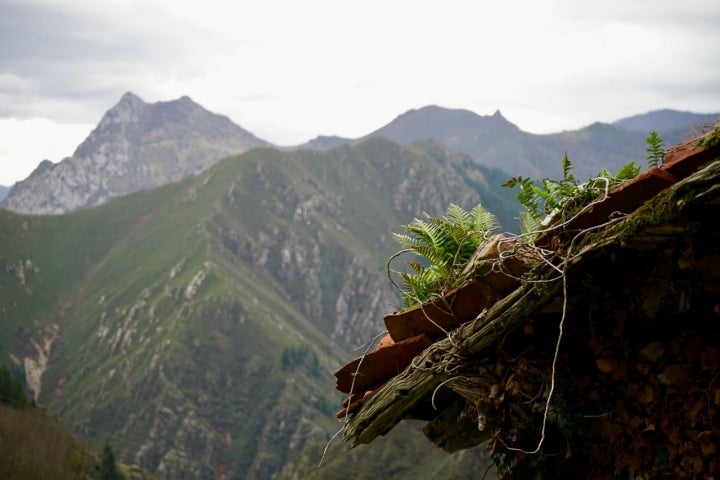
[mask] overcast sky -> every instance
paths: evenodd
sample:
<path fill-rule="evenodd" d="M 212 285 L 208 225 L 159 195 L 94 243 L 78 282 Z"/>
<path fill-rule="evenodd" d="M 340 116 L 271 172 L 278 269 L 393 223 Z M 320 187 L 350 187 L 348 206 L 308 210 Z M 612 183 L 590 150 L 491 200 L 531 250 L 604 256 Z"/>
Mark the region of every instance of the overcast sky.
<path fill-rule="evenodd" d="M 589 0 L 442 1 L 245 0 L 0 0 L 0 184 L 8 185 L 25 178 L 43 158 L 57 162 L 68 156 L 126 91 L 132 91 L 148 102 L 165 101 L 188 95 L 209 110 L 224 115 L 261 138 L 280 145 L 300 144 L 320 134 L 360 137 L 384 125 L 403 112 L 431 104 L 489 115 L 498 109 L 525 132 L 550 133 L 663 108 L 709 113 L 720 111 L 720 0 Z"/>

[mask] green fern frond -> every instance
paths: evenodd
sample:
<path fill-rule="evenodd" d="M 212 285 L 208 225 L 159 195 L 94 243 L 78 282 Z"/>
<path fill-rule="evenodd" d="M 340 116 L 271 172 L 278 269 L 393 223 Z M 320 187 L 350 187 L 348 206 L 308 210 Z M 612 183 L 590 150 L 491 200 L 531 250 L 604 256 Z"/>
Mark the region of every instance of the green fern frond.
<path fill-rule="evenodd" d="M 474 207 L 470 213 L 472 220 L 473 230 L 480 232 L 492 232 L 496 231 L 501 227 L 497 217 L 479 205 Z"/>
<path fill-rule="evenodd" d="M 536 232 L 547 214 L 557 210 L 559 213 L 551 223 L 555 223 L 563 218 L 569 218 L 573 213 L 578 211 L 603 193 L 625 181 L 636 177 L 640 170 L 633 161 L 624 166 L 614 175 L 604 168 L 595 176 L 580 185 L 572 173 L 572 164 L 566 153 L 562 159 L 563 179 L 557 180 L 544 178 L 536 182 L 524 177 L 513 177 L 502 185 L 511 188 L 519 187 L 516 193 L 517 200 L 526 208 L 520 215 L 521 232 L 532 237 L 532 232 Z M 652 141 L 657 144 L 657 139 Z"/>
<path fill-rule="evenodd" d="M 569 181 L 574 182 L 575 180 L 574 176 L 571 173 L 573 165 L 569 158 L 566 152 L 563 156 L 562 161 L 563 181 Z"/>
<path fill-rule="evenodd" d="M 640 166 L 636 165 L 633 160 L 625 165 L 616 173 L 615 177 L 621 180 L 629 180 L 635 178 L 639 174 L 640 170 Z"/>
<path fill-rule="evenodd" d="M 519 220 L 520 234 L 527 236 L 532 236 L 534 232 L 538 232 L 540 224 L 540 219 L 532 215 L 528 210 L 525 210 L 520 213 Z"/>
<path fill-rule="evenodd" d="M 646 150 L 646 160 L 649 167 L 657 167 L 663 163 L 665 153 L 664 142 L 663 140 L 657 131 L 651 131 L 646 140 L 647 147 Z"/>
<path fill-rule="evenodd" d="M 456 226 L 460 227 L 465 226 L 470 222 L 470 213 L 455 204 L 451 203 L 448 207 L 446 213 L 444 217 L 444 223 L 451 226 Z"/>
<path fill-rule="evenodd" d="M 442 217 L 434 217 L 425 213 L 422 219 L 415 219 L 405 226 L 406 233 L 393 234 L 393 239 L 425 261 L 407 261 L 410 271 L 399 273 L 402 283 L 401 294 L 406 302 L 425 301 L 433 295 L 458 285 L 463 280 L 459 277 L 467 262 L 478 247 L 490 233 L 500 226 L 496 217 L 479 205 L 468 211 L 455 204 L 450 204 Z"/>

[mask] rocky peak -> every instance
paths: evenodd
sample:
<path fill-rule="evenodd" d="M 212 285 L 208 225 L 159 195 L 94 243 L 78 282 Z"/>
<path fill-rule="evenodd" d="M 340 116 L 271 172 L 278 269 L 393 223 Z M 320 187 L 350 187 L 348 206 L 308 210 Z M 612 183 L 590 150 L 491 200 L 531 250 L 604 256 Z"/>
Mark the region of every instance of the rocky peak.
<path fill-rule="evenodd" d="M 75 151 L 73 155 L 56 164 L 45 161 L 27 179 L 16 184 L 2 203 L 3 207 L 20 213 L 39 214 L 60 214 L 97 205 L 117 196 L 165 184 L 199 172 L 224 158 L 269 143 L 260 139 L 233 123 L 226 117 L 208 111 L 187 96 L 171 101 L 148 104 L 131 92 L 126 92 L 116 105 L 106 112 L 97 126 Z"/>
<path fill-rule="evenodd" d="M 113 127 L 111 126 L 127 124 L 137 120 L 140 112 L 147 104 L 139 97 L 131 92 L 128 92 L 123 95 L 118 103 L 105 114 L 98 125 L 96 130 L 103 131 Z"/>
<path fill-rule="evenodd" d="M 46 159 L 42 161 L 41 161 L 35 169 L 31 172 L 30 177 L 39 176 L 43 175 L 44 173 L 45 172 L 52 168 L 54 164 L 53 162 L 47 159 Z"/>

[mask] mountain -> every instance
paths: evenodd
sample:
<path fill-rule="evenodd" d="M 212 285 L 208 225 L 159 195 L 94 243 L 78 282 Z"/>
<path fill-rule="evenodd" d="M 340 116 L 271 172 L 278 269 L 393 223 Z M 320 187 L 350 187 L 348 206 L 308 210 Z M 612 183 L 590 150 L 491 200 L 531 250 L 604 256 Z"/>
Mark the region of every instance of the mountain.
<path fill-rule="evenodd" d="M 9 190 L 9 187 L 4 186 L 0 185 L 0 203 L 5 198 Z"/>
<path fill-rule="evenodd" d="M 353 142 L 353 139 L 336 136 L 325 136 L 321 135 L 299 146 L 300 149 L 315 150 L 328 150 L 334 148 Z"/>
<path fill-rule="evenodd" d="M 565 152 L 573 163 L 575 176 L 582 180 L 594 176 L 602 167 L 614 172 L 632 159 L 644 166 L 646 144 L 645 139 L 650 131 L 657 130 L 662 134 L 666 146 L 676 144 L 693 136 L 698 129 L 698 123 L 718 115 L 699 115 L 667 110 L 660 113 L 620 120 L 611 124 L 597 122 L 580 129 L 552 134 L 538 135 L 522 131 L 497 111 L 493 115 L 482 116 L 470 111 L 461 109 L 449 109 L 432 105 L 401 114 L 388 124 L 361 138 L 384 137 L 404 145 L 420 140 L 432 138 L 452 149 L 470 155 L 478 164 L 501 169 L 513 175 L 520 175 L 533 178 L 557 178 L 562 175 L 561 158 Z M 302 148 L 325 148 L 324 143 L 317 139 L 302 146 Z M 336 139 L 335 145 L 344 139 Z"/>
<path fill-rule="evenodd" d="M 662 109 L 621 119 L 611 124 L 630 130 L 646 133 L 655 130 L 663 136 L 672 135 L 677 131 L 687 131 L 697 128 L 699 134 L 703 125 L 711 125 L 715 123 L 720 115 L 719 113 L 703 114 L 667 109 Z"/>
<path fill-rule="evenodd" d="M 381 318 L 399 302 L 387 278 L 386 260 L 399 249 L 390 235 L 423 211 L 439 216 L 452 201 L 468 208 L 482 201 L 492 211 L 508 200 L 492 192 L 494 171 L 475 166 L 471 159 L 429 140 L 405 148 L 381 137 L 323 152 L 258 148 L 224 160 L 197 175 L 167 185 L 126 195 L 92 208 L 60 216 L 28 216 L 0 209 L 0 356 L 0 360 L 21 369 L 36 400 L 53 408 L 73 431 L 100 440 L 110 439 L 120 461 L 136 464 L 162 478 L 185 479 L 216 478 L 272 479 L 306 450 L 325 444 L 340 427 L 334 415 L 340 396 L 334 393 L 332 371 L 384 329 Z"/>
<path fill-rule="evenodd" d="M 29 177 L 13 186 L 2 203 L 2 207 L 21 213 L 44 214 L 61 214 L 101 204 L 117 196 L 165 184 L 200 172 L 224 157 L 268 144 L 234 124 L 226 117 L 211 113 L 185 96 L 173 101 L 148 104 L 132 93 L 126 93 L 115 106 L 106 113 L 98 125 L 72 155 L 56 164 L 44 160 Z"/>
<path fill-rule="evenodd" d="M 538 177 L 554 174 L 559 167 L 563 149 L 557 149 L 555 144 L 545 142 L 543 137 L 524 132 L 510 122 L 498 111 L 489 116 L 482 116 L 468 110 L 456 109 L 448 109 L 436 106 L 430 106 L 415 110 L 411 110 L 399 116 L 387 125 L 371 133 L 366 137 L 385 137 L 401 144 L 407 144 L 421 139 L 434 138 L 449 148 L 469 155 L 479 164 L 501 169 L 515 175 Z M 578 165 L 579 169 L 584 169 L 582 165 Z"/>

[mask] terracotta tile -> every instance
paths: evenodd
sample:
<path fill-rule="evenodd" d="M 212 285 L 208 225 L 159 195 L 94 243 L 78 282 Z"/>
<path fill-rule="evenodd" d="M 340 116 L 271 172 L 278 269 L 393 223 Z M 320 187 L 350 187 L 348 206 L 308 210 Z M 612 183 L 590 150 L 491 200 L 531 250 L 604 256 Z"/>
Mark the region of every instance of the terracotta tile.
<path fill-rule="evenodd" d="M 473 256 L 484 260 L 475 260 L 473 273 L 502 297 L 519 287 L 519 280 L 520 276 L 530 270 L 538 257 L 534 251 L 518 251 L 519 240 L 513 238 L 506 238 L 502 233 L 489 241 Z"/>
<path fill-rule="evenodd" d="M 570 232 L 582 230 L 606 223 L 614 212 L 631 213 L 646 201 L 678 181 L 677 177 L 666 171 L 659 168 L 653 168 L 622 184 L 608 193 L 608 197 L 602 202 L 591 207 L 582 214 L 566 225 L 565 229 Z"/>
<path fill-rule="evenodd" d="M 365 392 L 372 389 L 401 372 L 411 363 L 412 359 L 433 343 L 425 334 L 418 335 L 376 350 L 356 359 L 337 370 L 334 374 L 337 380 L 335 388 L 344 393 L 350 393 L 351 389 L 355 392 Z"/>
<path fill-rule="evenodd" d="M 698 138 L 669 148 L 666 153 L 662 167 L 650 169 L 640 174 L 636 178 L 622 184 L 611 191 L 605 201 L 594 206 L 567 225 L 564 230 L 571 231 L 578 231 L 607 222 L 613 212 L 631 213 L 643 203 L 681 179 L 686 177 L 706 164 L 720 157 L 720 146 L 697 148 Z M 561 246 L 556 232 L 550 232 L 535 240 L 535 245 L 556 250 Z"/>
<path fill-rule="evenodd" d="M 389 346 L 393 345 L 395 342 L 390 334 L 388 333 L 383 337 L 375 348 L 375 350 Z"/>
<path fill-rule="evenodd" d="M 336 413 L 336 418 L 340 419 L 351 413 L 355 412 L 376 392 L 377 392 L 380 387 L 378 387 L 372 390 L 364 392 L 364 394 L 360 395 L 352 395 L 347 397 L 343 402 L 343 408 Z"/>
<path fill-rule="evenodd" d="M 479 280 L 473 280 L 446 294 L 445 296 L 408 310 L 388 315 L 383 318 L 389 333 L 396 342 L 420 334 L 424 334 L 433 339 L 445 337 L 448 332 L 456 328 L 462 324 L 475 318 L 480 311 L 497 301 L 497 295 L 487 284 Z"/>
<path fill-rule="evenodd" d="M 684 178 L 708 163 L 720 156 L 720 146 L 706 147 L 696 147 L 699 137 L 687 142 L 669 148 L 666 153 L 664 158 L 664 162 L 661 168 L 680 178 Z"/>

